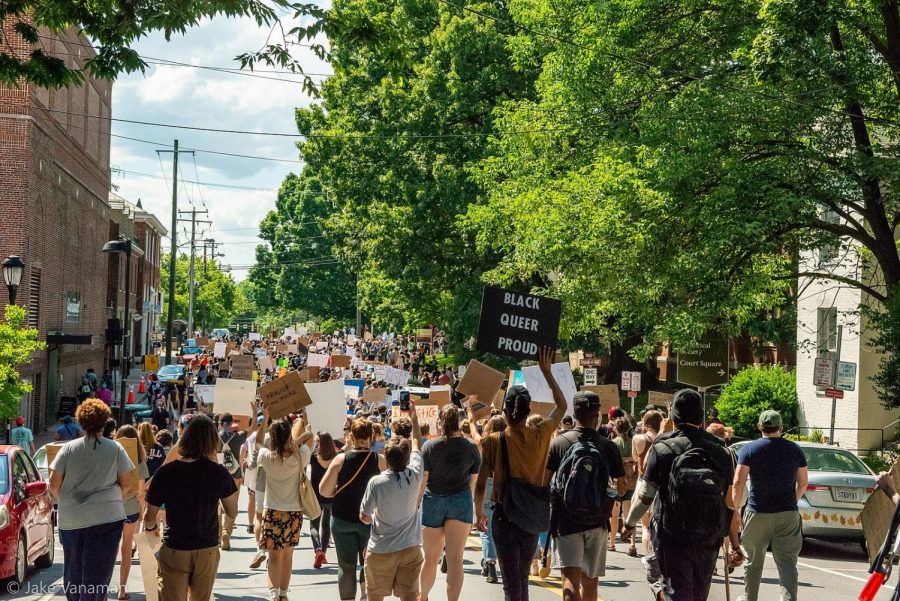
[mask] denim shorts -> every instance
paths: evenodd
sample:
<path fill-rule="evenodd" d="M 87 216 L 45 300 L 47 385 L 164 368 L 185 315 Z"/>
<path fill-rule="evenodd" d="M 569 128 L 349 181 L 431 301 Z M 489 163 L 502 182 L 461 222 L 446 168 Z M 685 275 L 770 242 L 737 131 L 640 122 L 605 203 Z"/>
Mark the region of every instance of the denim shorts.
<path fill-rule="evenodd" d="M 438 495 L 426 491 L 422 500 L 422 525 L 431 528 L 442 528 L 446 520 L 457 520 L 470 524 L 474 522 L 473 503 L 473 497 L 470 489 L 447 495 Z"/>
<path fill-rule="evenodd" d="M 137 513 L 126 516 L 125 522 L 129 524 L 133 524 L 139 521 L 140 517 L 140 513 Z"/>

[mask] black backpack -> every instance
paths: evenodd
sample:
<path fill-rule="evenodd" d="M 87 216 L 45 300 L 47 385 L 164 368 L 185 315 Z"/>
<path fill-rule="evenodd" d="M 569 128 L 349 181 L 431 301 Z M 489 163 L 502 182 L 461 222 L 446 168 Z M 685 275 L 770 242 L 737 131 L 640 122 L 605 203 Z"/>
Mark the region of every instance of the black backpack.
<path fill-rule="evenodd" d="M 663 505 L 659 523 L 663 531 L 670 537 L 683 544 L 721 544 L 729 526 L 730 511 L 725 504 L 725 497 L 729 483 L 707 448 L 695 445 L 687 447 L 670 444 L 671 440 L 657 441 L 676 455 L 671 470 L 668 483 L 668 500 Z"/>
<path fill-rule="evenodd" d="M 580 525 L 591 527 L 604 520 L 609 518 L 614 500 L 607 495 L 610 471 L 608 461 L 596 443 L 588 437 L 580 436 L 569 447 L 564 454 L 558 467 L 551 480 L 551 494 L 555 511 L 566 516 L 567 521 Z"/>

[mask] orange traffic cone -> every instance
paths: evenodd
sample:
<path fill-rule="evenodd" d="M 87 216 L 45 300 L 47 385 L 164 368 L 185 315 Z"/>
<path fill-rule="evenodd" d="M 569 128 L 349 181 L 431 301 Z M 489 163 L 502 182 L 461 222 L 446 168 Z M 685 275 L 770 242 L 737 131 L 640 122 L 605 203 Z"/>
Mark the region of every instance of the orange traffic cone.
<path fill-rule="evenodd" d="M 127 403 L 128 405 L 134 404 L 135 401 L 134 396 L 133 384 L 131 384 L 130 386 L 129 384 L 129 389 Z"/>
<path fill-rule="evenodd" d="M 142 375 L 140 380 L 138 392 L 142 394 L 146 392 L 145 385 L 145 379 L 143 375 Z"/>

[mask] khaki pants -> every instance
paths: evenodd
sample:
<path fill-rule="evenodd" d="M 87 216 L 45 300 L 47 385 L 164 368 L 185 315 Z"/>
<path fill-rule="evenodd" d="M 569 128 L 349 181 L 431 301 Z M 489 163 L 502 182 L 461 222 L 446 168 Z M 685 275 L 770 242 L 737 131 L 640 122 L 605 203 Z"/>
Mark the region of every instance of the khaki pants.
<path fill-rule="evenodd" d="M 210 601 L 220 556 L 219 547 L 213 547 L 188 551 L 173 550 L 164 545 L 159 549 L 158 574 L 158 583 L 159 601 Z"/>
<path fill-rule="evenodd" d="M 771 546 L 773 557 L 777 568 L 780 588 L 780 597 L 782 601 L 797 601 L 798 579 L 797 561 L 802 545 L 801 520 L 799 512 L 793 511 L 774 513 L 755 513 L 747 509 L 744 518 L 744 525 L 741 541 L 747 553 L 748 564 L 746 568 L 744 601 L 757 601 L 759 588 L 767 550 Z"/>

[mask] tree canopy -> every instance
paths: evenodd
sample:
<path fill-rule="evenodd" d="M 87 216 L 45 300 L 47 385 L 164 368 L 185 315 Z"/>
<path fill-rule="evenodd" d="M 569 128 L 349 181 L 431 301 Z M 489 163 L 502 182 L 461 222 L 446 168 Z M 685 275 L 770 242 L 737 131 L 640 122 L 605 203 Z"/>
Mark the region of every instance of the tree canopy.
<path fill-rule="evenodd" d="M 37 330 L 25 327 L 26 312 L 24 308 L 8 304 L 5 309 L 5 320 L 0 323 L 0 419 L 12 419 L 19 414 L 21 398 L 32 390 L 32 386 L 21 379 L 17 369 L 31 362 L 33 354 L 43 349 L 46 345 L 39 340 Z"/>
<path fill-rule="evenodd" d="M 232 315 L 246 311 L 246 301 L 230 275 L 222 271 L 213 260 L 196 257 L 195 261 L 194 318 L 195 327 L 208 331 L 217 327 L 226 327 L 230 324 Z M 175 303 L 175 319 L 187 321 L 189 302 L 189 277 L 190 258 L 184 255 L 179 255 L 176 260 Z M 168 291 L 169 270 L 164 268 L 161 273 L 161 288 Z M 164 253 L 161 261 L 162 265 L 169 265 L 168 256 Z M 164 307 L 163 314 L 167 313 L 168 309 Z"/>

